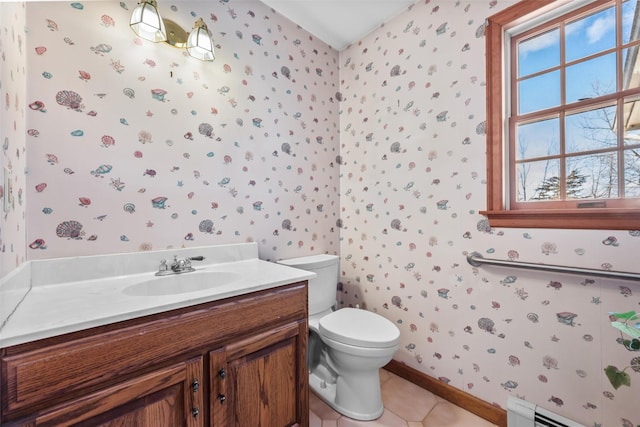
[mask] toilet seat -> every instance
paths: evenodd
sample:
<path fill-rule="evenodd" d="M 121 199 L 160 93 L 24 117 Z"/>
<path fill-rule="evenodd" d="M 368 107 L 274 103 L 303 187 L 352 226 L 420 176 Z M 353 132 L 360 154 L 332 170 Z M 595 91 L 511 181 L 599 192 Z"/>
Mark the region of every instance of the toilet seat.
<path fill-rule="evenodd" d="M 398 345 L 400 334 L 398 328 L 389 320 L 375 313 L 365 310 L 350 308 L 344 308 L 322 317 L 319 321 L 319 332 L 323 336 L 339 343 L 354 346 L 370 348 L 386 348 Z"/>

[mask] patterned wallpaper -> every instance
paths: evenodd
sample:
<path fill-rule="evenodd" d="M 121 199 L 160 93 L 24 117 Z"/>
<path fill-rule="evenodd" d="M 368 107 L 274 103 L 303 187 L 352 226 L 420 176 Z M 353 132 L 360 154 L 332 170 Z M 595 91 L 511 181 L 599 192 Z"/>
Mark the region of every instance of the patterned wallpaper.
<path fill-rule="evenodd" d="M 501 0 L 423 1 L 339 54 L 255 0 L 229 0 L 220 2 L 161 2 L 161 12 L 187 29 L 198 16 L 205 17 L 218 47 L 214 64 L 200 63 L 171 48 L 141 41 L 126 27 L 134 2 L 52 2 L 3 5 L 0 26 L 3 162 L 12 162 L 21 196 L 1 221 L 2 261 L 11 268 L 25 260 L 258 240 L 262 257 L 273 259 L 341 250 L 341 304 L 358 305 L 386 316 L 400 327 L 402 342 L 395 359 L 503 408 L 509 395 L 515 395 L 590 426 L 631 426 L 639 424 L 640 361 L 633 340 L 611 326 L 610 313 L 638 310 L 640 290 L 637 283 L 491 267 L 471 267 L 464 254 L 475 250 L 488 257 L 639 272 L 634 251 L 640 244 L 639 232 L 523 229 L 492 229 L 478 212 L 485 206 L 485 115 L 484 20 L 514 2 Z M 630 379 L 615 388 L 605 373 L 608 366 L 613 377 Z M 633 324 L 631 315 L 616 320 Z"/>
<path fill-rule="evenodd" d="M 26 209 L 23 192 L 26 185 L 25 171 L 26 167 L 26 107 L 24 96 L 27 84 L 26 61 L 27 54 L 24 28 L 26 24 L 26 11 L 24 3 L 14 3 L 0 2 L 0 139 L 2 147 L 0 153 L 0 277 L 3 277 L 26 260 L 25 246 L 26 234 L 26 225 L 25 221 Z M 11 202 L 7 211 L 4 210 L 5 196 L 4 170 L 9 171 L 13 189 Z"/>
<path fill-rule="evenodd" d="M 640 289 L 636 283 L 484 266 L 474 268 L 466 262 L 466 253 L 478 250 L 484 257 L 639 272 L 636 253 L 640 245 L 640 232 L 524 229 L 492 229 L 478 211 L 485 207 L 485 19 L 515 2 L 497 1 L 431 1 L 420 1 L 413 8 L 340 54 L 341 80 L 341 210 L 342 304 L 363 306 L 394 321 L 401 330 L 401 347 L 394 359 L 505 409 L 508 396 L 518 396 L 589 426 L 635 426 L 640 424 L 640 352 L 626 350 L 633 340 L 610 325 L 609 312 L 626 312 L 639 309 Z M 614 388 L 603 370 L 610 364 L 613 377 L 630 379 L 630 384 Z"/>
<path fill-rule="evenodd" d="M 338 100 L 338 53 L 257 1 L 159 3 L 161 15 L 190 30 L 197 17 L 205 18 L 217 47 L 217 59 L 211 64 L 187 56 L 185 51 L 139 39 L 127 25 L 136 2 L 83 2 L 27 3 L 28 36 L 26 46 L 29 73 L 27 146 L 28 150 L 27 196 L 27 259 L 124 252 L 251 241 L 258 241 L 262 258 L 271 259 L 317 252 L 336 252 L 338 248 Z"/>

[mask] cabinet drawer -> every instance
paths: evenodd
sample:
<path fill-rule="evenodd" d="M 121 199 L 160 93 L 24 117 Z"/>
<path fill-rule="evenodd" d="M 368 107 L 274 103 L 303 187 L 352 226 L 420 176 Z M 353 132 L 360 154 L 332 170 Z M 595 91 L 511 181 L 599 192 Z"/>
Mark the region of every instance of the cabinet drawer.
<path fill-rule="evenodd" d="M 1 370 L 3 380 L 1 422 L 17 418 L 80 396 L 152 368 L 182 355 L 191 354 L 237 337 L 249 331 L 276 325 L 294 318 L 306 318 L 306 289 L 303 283 L 192 307 L 187 311 L 183 309 L 160 316 L 156 315 L 149 322 L 127 326 L 126 321 L 121 329 L 100 333 L 100 328 L 95 329 L 97 334 L 70 340 L 67 336 L 45 341 L 45 346 L 39 348 L 32 343 L 3 350 Z"/>

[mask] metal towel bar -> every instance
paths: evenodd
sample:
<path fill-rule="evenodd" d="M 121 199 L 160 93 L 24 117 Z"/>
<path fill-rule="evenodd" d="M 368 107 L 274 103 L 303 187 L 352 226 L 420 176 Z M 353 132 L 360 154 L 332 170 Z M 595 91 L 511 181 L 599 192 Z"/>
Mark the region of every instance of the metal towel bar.
<path fill-rule="evenodd" d="M 548 264 L 542 264 L 486 258 L 478 252 L 473 251 L 467 255 L 467 262 L 474 267 L 478 267 L 483 264 L 502 266 L 550 272 L 568 273 L 573 274 L 586 275 L 609 278 L 640 281 L 640 273 L 625 272 L 619 271 L 601 270 L 564 266 Z"/>

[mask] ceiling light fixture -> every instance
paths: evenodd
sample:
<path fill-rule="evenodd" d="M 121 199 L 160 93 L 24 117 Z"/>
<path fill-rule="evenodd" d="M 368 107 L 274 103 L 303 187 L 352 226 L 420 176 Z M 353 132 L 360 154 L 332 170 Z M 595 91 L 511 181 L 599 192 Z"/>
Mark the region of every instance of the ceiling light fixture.
<path fill-rule="evenodd" d="M 131 15 L 130 24 L 131 28 L 139 37 L 152 42 L 163 42 L 177 48 L 186 48 L 189 55 L 203 61 L 213 61 L 215 57 L 213 42 L 209 33 L 207 27 L 202 18 L 200 18 L 194 23 L 193 30 L 189 34 L 176 23 L 168 19 L 163 19 L 158 12 L 156 0 L 141 0 L 141 1 Z"/>

